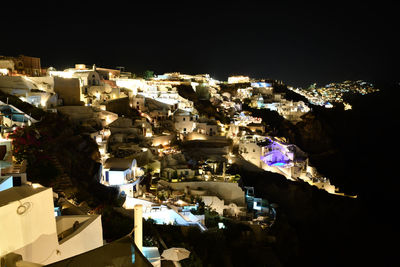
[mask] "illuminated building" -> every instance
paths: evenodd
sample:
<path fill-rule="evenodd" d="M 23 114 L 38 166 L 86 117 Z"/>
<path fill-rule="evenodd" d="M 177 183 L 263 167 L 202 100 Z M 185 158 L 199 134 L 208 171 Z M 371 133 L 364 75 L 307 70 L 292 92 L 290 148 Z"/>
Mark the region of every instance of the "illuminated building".
<path fill-rule="evenodd" d="M 197 121 L 196 125 L 196 129 L 195 129 L 198 133 L 203 134 L 210 136 L 214 136 L 218 134 L 218 126 L 216 122 L 211 120 L 206 120 L 208 121 Z"/>
<path fill-rule="evenodd" d="M 250 82 L 250 78 L 247 76 L 231 76 L 229 77 L 228 78 L 228 82 L 229 84 L 240 83 L 248 83 Z"/>
<path fill-rule="evenodd" d="M 5 69 L 9 70 L 9 74 L 17 74 L 36 77 L 42 75 L 42 71 L 41 67 L 40 58 L 21 55 L 17 56 L 19 57 L 8 57 L 0 56 L 0 69 Z"/>
<path fill-rule="evenodd" d="M 18 97 L 22 100 L 31 104 L 37 107 L 47 108 L 50 107 L 54 107 L 58 105 L 58 96 L 54 90 L 54 82 L 52 78 L 44 77 L 36 77 L 14 76 L 0 76 L 0 90 L 8 94 L 14 95 Z"/>
<path fill-rule="evenodd" d="M 2 127 L 7 128 L 9 128 L 17 126 L 21 126 L 30 125 L 33 123 L 37 122 L 37 120 L 22 111 L 14 106 L 0 101 L 0 109 L 1 115 L 0 120 Z"/>
<path fill-rule="evenodd" d="M 191 113 L 184 110 L 179 109 L 175 111 L 173 115 L 175 128 L 176 129 L 178 133 L 186 134 L 192 132 L 196 127 L 196 116 Z"/>
<path fill-rule="evenodd" d="M 247 135 L 242 137 L 239 142 L 239 152 L 243 157 L 245 159 L 260 168 L 267 170 L 274 171 L 274 166 L 280 169 L 275 170 L 291 179 L 298 178 L 302 169 L 306 168 L 306 154 L 294 145 L 290 144 L 286 144 L 277 140 L 274 140 L 267 137 L 256 135 L 251 136 Z"/>
<path fill-rule="evenodd" d="M 99 74 L 102 80 L 111 80 L 115 79 L 119 77 L 121 72 L 119 71 L 121 70 L 110 69 L 106 68 L 96 67 L 96 70 Z"/>
<path fill-rule="evenodd" d="M 60 71 L 50 70 L 48 74 L 52 77 L 58 77 L 72 80 L 76 79 L 79 81 L 80 95 L 80 101 L 81 101 L 89 105 L 99 105 L 105 101 L 118 98 L 129 96 L 129 93 L 125 93 L 121 92 L 118 82 L 119 71 L 105 68 L 97 68 L 94 64 L 91 69 L 87 68 L 85 64 L 76 64 L 74 68 L 65 69 L 64 71 Z"/>

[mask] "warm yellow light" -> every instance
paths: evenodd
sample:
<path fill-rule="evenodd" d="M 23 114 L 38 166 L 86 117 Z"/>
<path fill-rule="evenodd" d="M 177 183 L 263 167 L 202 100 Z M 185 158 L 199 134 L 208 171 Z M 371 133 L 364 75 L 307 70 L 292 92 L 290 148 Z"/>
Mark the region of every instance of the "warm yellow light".
<path fill-rule="evenodd" d="M 352 108 L 352 106 L 350 104 L 343 102 L 344 106 L 344 110 L 351 110 Z"/>
<path fill-rule="evenodd" d="M 106 116 L 106 123 L 109 124 L 113 121 L 110 116 Z"/>
<path fill-rule="evenodd" d="M 102 137 L 103 136 L 99 135 L 97 136 L 96 137 L 96 141 L 97 143 L 101 143 L 103 140 L 102 141 Z"/>
<path fill-rule="evenodd" d="M 32 183 L 32 187 L 35 189 L 37 188 L 44 187 L 38 183 Z"/>
<path fill-rule="evenodd" d="M 111 133 L 110 129 L 105 129 L 104 128 L 103 133 L 104 138 L 108 138 L 111 134 Z"/>
<path fill-rule="evenodd" d="M 4 75 L 7 75 L 8 73 L 8 69 L 0 69 L 0 73 Z"/>

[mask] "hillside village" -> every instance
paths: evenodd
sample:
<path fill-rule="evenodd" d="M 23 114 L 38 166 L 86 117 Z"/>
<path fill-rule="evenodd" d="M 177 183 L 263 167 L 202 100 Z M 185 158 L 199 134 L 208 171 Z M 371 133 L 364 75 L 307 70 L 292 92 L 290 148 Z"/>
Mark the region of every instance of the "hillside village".
<path fill-rule="evenodd" d="M 287 98 L 283 82 L 269 79 L 255 79 L 244 76 L 232 76 L 226 81 L 217 81 L 207 74 L 188 75 L 177 72 L 138 78 L 122 70 L 79 64 L 64 70 L 42 69 L 38 58 L 22 56 L 0 58 L 1 157 L 0 198 L 0 213 L 9 215 L 0 230 L 0 236 L 19 235 L 0 247 L 0 256 L 20 255 L 24 261 L 45 265 L 59 262 L 114 242 L 122 236 L 107 229 L 113 216 L 133 222 L 134 210 L 140 206 L 142 218 L 157 225 L 169 226 L 194 227 L 201 232 L 224 228 L 233 221 L 267 233 L 276 220 L 278 203 L 270 203 L 268 199 L 257 197 L 257 188 L 241 186 L 237 168 L 260 172 L 273 172 L 293 182 L 305 183 L 334 195 L 345 195 L 312 165 L 305 151 L 278 134 L 270 123 L 255 115 L 249 110 L 267 110 L 296 125 L 311 110 L 309 102 Z M 161 266 L 161 251 L 167 249 L 160 238 L 156 242 L 149 232 L 143 234 L 153 241 L 140 240 L 136 245 L 147 261 L 154 266 Z M 38 225 L 33 231 L 27 229 L 30 224 Z M 29 224 L 22 216 L 30 218 Z"/>

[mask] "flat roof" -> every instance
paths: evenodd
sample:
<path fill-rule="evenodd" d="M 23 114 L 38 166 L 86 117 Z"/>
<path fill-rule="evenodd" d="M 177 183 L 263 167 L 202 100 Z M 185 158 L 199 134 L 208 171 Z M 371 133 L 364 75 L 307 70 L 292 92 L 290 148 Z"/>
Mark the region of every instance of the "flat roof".
<path fill-rule="evenodd" d="M 136 165 L 136 160 L 134 159 L 116 158 L 108 158 L 105 162 L 103 167 L 106 168 L 116 170 L 124 170 L 129 169 L 133 166 Z"/>
<path fill-rule="evenodd" d="M 24 186 L 19 186 L 10 188 L 0 192 L 0 207 L 8 204 L 28 197 L 46 190 L 51 190 L 51 188 L 43 187 L 34 188 L 28 185 L 22 185 Z"/>

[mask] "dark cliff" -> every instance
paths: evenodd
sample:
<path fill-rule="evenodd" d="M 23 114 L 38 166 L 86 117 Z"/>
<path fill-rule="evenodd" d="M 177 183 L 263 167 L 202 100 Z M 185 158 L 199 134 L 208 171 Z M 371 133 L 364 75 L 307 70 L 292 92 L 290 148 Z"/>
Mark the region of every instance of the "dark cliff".
<path fill-rule="evenodd" d="M 266 172 L 262 174 L 242 171 L 242 184 L 255 187 L 257 195 L 279 204 L 277 221 L 272 231 L 276 238 L 276 251 L 285 265 L 304 264 L 311 266 L 391 266 L 395 261 L 396 253 L 391 244 L 398 238 L 398 234 L 395 217 L 398 202 L 397 191 L 399 183 L 395 173 L 396 157 L 391 152 L 398 151 L 396 109 L 398 85 L 376 85 L 382 91 L 370 95 L 354 97 L 350 101 L 353 106 L 353 110 L 345 111 L 339 107 L 332 109 L 313 107 L 313 112 L 304 116 L 303 121 L 295 125 L 283 120 L 274 126 L 278 128 L 278 134 L 286 137 L 293 143 L 309 154 L 311 163 L 321 173 L 326 176 L 345 193 L 358 195 L 357 199 L 346 198 L 329 194 L 303 183 L 290 182 L 281 176 Z"/>

